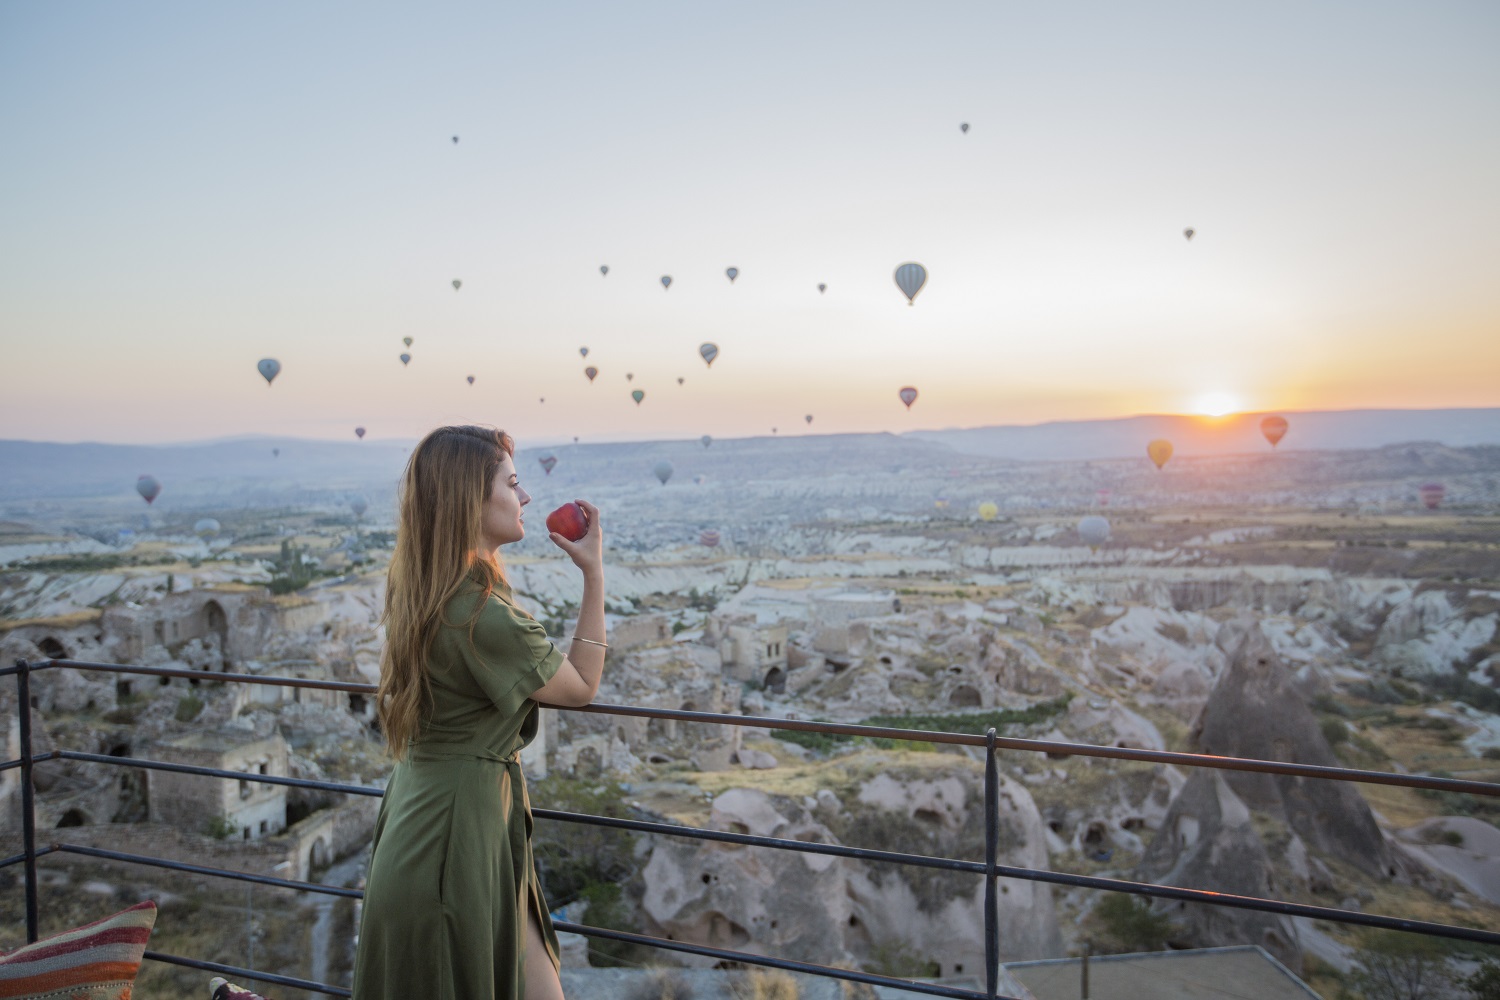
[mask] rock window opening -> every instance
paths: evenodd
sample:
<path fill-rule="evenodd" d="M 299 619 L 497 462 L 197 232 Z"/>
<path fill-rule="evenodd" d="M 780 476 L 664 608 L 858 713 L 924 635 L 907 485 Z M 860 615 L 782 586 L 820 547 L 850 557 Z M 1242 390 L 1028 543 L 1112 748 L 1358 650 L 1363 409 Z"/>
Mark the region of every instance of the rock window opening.
<path fill-rule="evenodd" d="M 250 828 L 247 826 L 242 829 L 242 839 L 246 841 L 250 840 L 251 832 Z"/>
<path fill-rule="evenodd" d="M 892 665 L 894 660 L 888 655 L 883 655 L 879 657 L 879 662 L 885 665 Z"/>
<path fill-rule="evenodd" d="M 258 773 L 261 775 L 269 775 L 268 767 L 268 763 L 262 763 L 258 765 Z"/>
<path fill-rule="evenodd" d="M 239 784 L 239 795 L 241 799 L 246 799 L 252 794 L 250 781 L 244 779 L 240 779 Z"/>
<path fill-rule="evenodd" d="M 154 636 L 157 645 L 165 645 L 165 624 L 161 621 L 154 622 Z"/>
<path fill-rule="evenodd" d="M 80 810 L 76 809 L 69 809 L 63 815 L 56 824 L 57 828 L 79 827 L 86 824 L 86 818 Z"/>
<path fill-rule="evenodd" d="M 165 676 L 159 677 L 159 686 L 168 686 L 171 682 L 172 678 Z"/>
<path fill-rule="evenodd" d="M 66 650 L 59 640 L 50 636 L 42 639 L 37 645 L 39 650 L 49 659 L 67 659 L 68 655 Z"/>
<path fill-rule="evenodd" d="M 942 821 L 942 815 L 933 809 L 919 808 L 913 812 L 913 818 L 919 821 L 931 825 L 941 825 Z"/>
<path fill-rule="evenodd" d="M 121 680 L 116 682 L 116 691 L 117 697 L 122 699 L 131 697 L 132 693 L 132 682 L 128 680 Z"/>
<path fill-rule="evenodd" d="M 365 696 L 352 693 L 349 697 L 349 708 L 352 713 L 361 716 L 365 715 L 366 707 Z"/>
<path fill-rule="evenodd" d="M 1090 824 L 1085 834 L 1084 843 L 1091 846 L 1099 845 L 1103 842 L 1106 830 L 1102 823 L 1095 822 Z"/>
<path fill-rule="evenodd" d="M 785 692 L 785 673 L 779 668 L 772 668 L 766 675 L 764 681 L 764 689 L 780 694 Z"/>
<path fill-rule="evenodd" d="M 131 749 L 128 743 L 117 743 L 108 750 L 108 755 L 115 757 L 129 757 L 131 754 Z"/>
<path fill-rule="evenodd" d="M 259 833 L 263 836 L 267 833 L 268 827 L 268 822 L 265 820 L 261 820 L 259 824 Z"/>

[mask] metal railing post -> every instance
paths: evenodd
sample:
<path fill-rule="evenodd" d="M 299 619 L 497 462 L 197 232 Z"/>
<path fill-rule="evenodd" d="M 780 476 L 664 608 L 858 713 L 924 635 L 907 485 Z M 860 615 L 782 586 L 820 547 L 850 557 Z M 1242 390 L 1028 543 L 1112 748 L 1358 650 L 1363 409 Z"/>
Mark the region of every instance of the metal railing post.
<path fill-rule="evenodd" d="M 998 944 L 997 860 L 998 846 L 998 771 L 995 742 L 997 733 L 993 726 L 986 731 L 986 770 L 985 774 L 986 848 L 985 900 L 984 905 L 986 977 L 986 989 L 989 1000 L 995 1000 L 998 994 L 999 951 Z"/>
<path fill-rule="evenodd" d="M 23 846 L 25 857 L 25 906 L 28 944 L 36 942 L 39 936 L 38 901 L 33 776 L 33 755 L 31 723 L 30 682 L 30 664 L 23 658 L 17 662 L 17 680 L 18 708 L 21 761 L 22 822 Z"/>

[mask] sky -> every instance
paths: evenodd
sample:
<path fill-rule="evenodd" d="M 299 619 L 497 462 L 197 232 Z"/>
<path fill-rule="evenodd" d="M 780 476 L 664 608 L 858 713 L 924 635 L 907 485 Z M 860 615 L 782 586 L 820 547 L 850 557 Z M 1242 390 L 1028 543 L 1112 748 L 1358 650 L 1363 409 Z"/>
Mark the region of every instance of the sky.
<path fill-rule="evenodd" d="M 1500 406 L 1500 6 L 1490 2 L 1059 3 L 225 4 L 11 1 L 0 12 L 0 438 L 166 443 L 247 434 L 410 439 L 449 421 L 501 425 L 525 443 L 903 430 L 1184 412 Z M 907 260 L 923 263 L 930 279 L 910 307 L 892 275 Z M 283 366 L 269 387 L 255 369 L 268 356 Z M 711 369 L 697 355 L 705 340 L 721 349 Z M 907 384 L 921 393 L 909 410 L 896 395 Z"/>

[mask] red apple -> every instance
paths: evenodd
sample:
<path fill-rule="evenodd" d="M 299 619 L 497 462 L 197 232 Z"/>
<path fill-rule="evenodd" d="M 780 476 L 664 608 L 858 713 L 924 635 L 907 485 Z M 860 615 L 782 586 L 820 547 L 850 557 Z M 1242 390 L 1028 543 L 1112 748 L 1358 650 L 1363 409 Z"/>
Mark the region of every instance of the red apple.
<path fill-rule="evenodd" d="M 587 515 L 577 503 L 569 502 L 556 509 L 547 516 L 546 523 L 549 532 L 556 532 L 571 541 L 578 541 L 587 533 L 588 527 Z"/>

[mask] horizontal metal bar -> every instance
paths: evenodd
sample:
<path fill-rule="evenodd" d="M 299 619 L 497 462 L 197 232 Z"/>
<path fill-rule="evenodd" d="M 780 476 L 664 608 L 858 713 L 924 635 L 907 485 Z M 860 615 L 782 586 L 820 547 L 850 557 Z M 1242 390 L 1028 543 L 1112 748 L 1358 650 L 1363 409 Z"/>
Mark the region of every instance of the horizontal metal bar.
<path fill-rule="evenodd" d="M 1214 755 L 1103 746 L 997 736 L 996 748 L 1063 755 L 1114 759 L 1377 784 L 1500 797 L 1500 784 L 1438 777 Z M 948 733 L 825 722 L 744 716 L 600 704 L 579 707 L 545 706 L 566 711 L 778 730 L 807 732 L 979 747 L 987 746 L 984 735 Z M 250 675 L 129 666 L 69 660 L 50 660 L 31 666 L 33 670 L 60 665 L 76 669 L 184 677 L 195 679 L 347 691 L 353 693 L 375 693 L 375 685 Z"/>
<path fill-rule="evenodd" d="M 794 840 L 708 830 L 700 828 L 534 808 L 532 812 L 534 818 L 616 828 L 654 834 L 751 846 L 767 847 L 797 852 L 981 874 L 987 869 L 983 863 Z"/>
<path fill-rule="evenodd" d="M 841 969 L 746 953 L 713 948 L 676 941 L 562 921 L 553 921 L 554 928 L 561 931 L 714 958 L 723 961 L 740 962 L 810 975 L 856 982 L 959 1000 L 986 1000 L 986 994 L 964 989 Z M 1017 1000 L 1012 997 L 1002 996 L 996 1000 Z"/>
<path fill-rule="evenodd" d="M 352 997 L 351 989 L 269 973 L 147 950 L 142 958 L 158 962 L 220 973 L 241 981 L 235 984 L 244 986 L 244 980 L 250 980 L 299 989 L 340 997 Z"/>
<path fill-rule="evenodd" d="M 20 673 L 21 667 L 19 663 L 8 667 L 0 668 L 0 677 L 13 675 Z M 37 669 L 35 665 L 28 664 L 28 669 L 33 670 Z"/>
<path fill-rule="evenodd" d="M 318 689 L 367 694 L 376 692 L 376 686 L 362 683 L 252 675 L 239 673 L 115 664 L 59 659 L 31 665 L 33 671 L 46 668 L 63 667 L 74 669 L 143 675 L 184 678 L 192 680 L 257 684 L 261 685 Z"/>
<path fill-rule="evenodd" d="M 354 899 L 363 899 L 363 892 L 357 889 L 257 875 L 233 870 L 210 867 L 80 845 L 61 843 L 52 845 L 51 849 L 59 852 L 144 865 L 188 873 L 295 890 Z"/>
<path fill-rule="evenodd" d="M 1500 796 L 1500 784 L 1455 779 L 1202 754 L 1114 747 L 996 736 L 996 748 L 1066 755 L 1115 759 L 1318 778 Z M 651 718 L 777 730 L 785 730 L 980 747 L 987 747 L 985 736 L 798 720 L 727 715 L 599 704 L 570 709 L 585 713 Z"/>
<path fill-rule="evenodd" d="M 26 854 L 24 853 L 0 860 L 0 869 L 24 862 L 26 859 Z M 36 852 L 34 856 L 38 858 L 53 852 L 54 848 L 50 847 L 39 848 Z"/>
<path fill-rule="evenodd" d="M 384 795 L 384 790 L 372 786 L 354 785 L 210 768 L 199 766 L 63 750 L 54 752 L 55 756 L 63 759 L 132 767 L 263 783 L 379 797 Z"/>
<path fill-rule="evenodd" d="M 0 763 L 0 773 L 15 768 L 23 766 L 23 760 L 15 759 L 17 760 L 11 760 Z M 35 763 L 35 757 L 32 762 Z"/>

